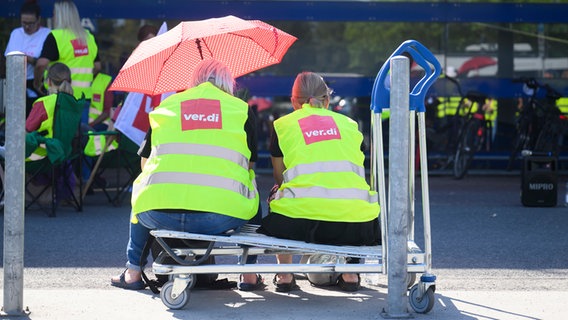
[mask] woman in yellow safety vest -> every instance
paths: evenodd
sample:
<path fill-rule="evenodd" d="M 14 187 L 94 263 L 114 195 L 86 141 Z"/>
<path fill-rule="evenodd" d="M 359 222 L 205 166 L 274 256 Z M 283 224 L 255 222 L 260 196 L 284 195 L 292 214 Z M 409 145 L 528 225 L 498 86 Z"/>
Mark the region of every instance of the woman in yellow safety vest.
<path fill-rule="evenodd" d="M 38 131 L 46 138 L 53 138 L 53 122 L 57 99 L 59 93 L 73 95 L 73 90 L 71 86 L 71 73 L 69 68 L 63 63 L 55 63 L 49 67 L 47 78 L 48 88 L 48 95 L 37 99 L 33 104 L 31 111 L 26 120 L 25 126 L 26 132 Z M 47 153 L 45 146 L 41 145 L 25 160 L 30 161 L 35 161 L 40 160 L 46 157 Z"/>
<path fill-rule="evenodd" d="M 112 91 L 107 91 L 112 81 L 112 77 L 110 75 L 99 72 L 93 80 L 91 88 L 92 98 L 90 106 L 87 125 L 95 131 L 102 131 L 107 130 L 110 125 L 110 112 L 115 99 Z"/>
<path fill-rule="evenodd" d="M 71 72 L 72 85 L 75 97 L 79 99 L 84 95 L 88 102 L 92 99 L 91 86 L 95 74 L 99 72 L 101 68 L 98 53 L 98 47 L 94 37 L 90 32 L 82 27 L 79 14 L 77 8 L 72 0 L 57 0 L 54 4 L 53 18 L 54 22 L 54 28 L 45 40 L 40 57 L 37 60 L 34 71 L 34 86 L 38 91 L 42 91 L 42 81 L 44 74 L 44 70 L 51 64 L 58 62 L 64 63 L 70 68 Z M 86 104 L 82 123 L 87 123 L 88 111 L 88 103 Z"/>
<path fill-rule="evenodd" d="M 362 149 L 363 137 L 356 122 L 341 114 L 328 110 L 331 92 L 320 75 L 310 72 L 302 72 L 296 78 L 293 86 L 291 101 L 294 108 L 293 112 L 276 120 L 270 149 L 274 177 L 279 187 L 270 203 L 270 213 L 263 219 L 259 232 L 272 236 L 315 243 L 345 245 L 377 245 L 380 241 L 380 233 L 378 225 L 379 206 L 377 192 L 371 191 L 365 177 L 364 156 Z M 273 281 L 278 292 L 286 292 L 295 288 L 294 274 L 277 274 Z M 358 274 L 342 274 L 337 283 L 343 290 L 350 291 L 358 290 L 360 280 Z M 291 263 L 292 255 L 277 255 L 278 263 Z M 350 263 L 358 263 L 358 259 L 351 259 Z"/>
<path fill-rule="evenodd" d="M 259 198 L 254 181 L 255 177 L 252 168 L 257 156 L 254 129 L 254 117 L 249 110 L 247 103 L 233 96 L 234 81 L 228 68 L 217 60 L 209 59 L 197 65 L 190 83 L 193 87 L 167 98 L 149 114 L 151 128 L 141 148 L 142 171 L 133 185 L 130 235 L 127 251 L 127 269 L 120 275 L 113 278 L 111 284 L 125 289 L 140 290 L 145 286 L 141 276 L 147 257 L 142 257 L 142 249 L 149 238 L 151 229 L 161 229 L 208 234 L 220 234 L 242 226 L 257 213 Z M 252 274 L 252 282 L 256 281 L 256 275 Z"/>

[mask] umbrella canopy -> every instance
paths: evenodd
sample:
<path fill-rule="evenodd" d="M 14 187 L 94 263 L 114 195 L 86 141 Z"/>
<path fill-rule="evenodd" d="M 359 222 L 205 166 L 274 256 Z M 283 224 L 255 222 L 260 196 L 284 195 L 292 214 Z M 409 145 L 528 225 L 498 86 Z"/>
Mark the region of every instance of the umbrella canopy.
<path fill-rule="evenodd" d="M 489 66 L 495 65 L 498 63 L 497 62 L 494 58 L 486 56 L 477 56 L 465 61 L 460 67 L 458 70 L 458 75 L 465 74 L 469 72 L 469 71 L 476 70 Z"/>
<path fill-rule="evenodd" d="M 255 20 L 245 20 L 232 16 L 196 21 L 182 22 L 167 32 L 140 43 L 126 62 L 111 85 L 110 90 L 140 92 L 152 95 L 166 92 L 184 90 L 188 88 L 190 79 L 195 66 L 202 60 L 209 59 L 216 59 L 226 64 L 235 78 L 268 66 L 279 63 L 284 55 L 297 38 L 261 21 Z"/>

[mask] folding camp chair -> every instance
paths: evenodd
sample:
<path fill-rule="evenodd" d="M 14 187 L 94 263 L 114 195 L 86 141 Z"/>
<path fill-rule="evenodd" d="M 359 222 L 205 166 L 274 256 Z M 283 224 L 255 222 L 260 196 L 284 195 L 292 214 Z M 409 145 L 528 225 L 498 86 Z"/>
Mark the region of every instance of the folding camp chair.
<path fill-rule="evenodd" d="M 137 153 L 139 146 L 119 131 L 112 130 L 101 132 L 88 132 L 87 136 L 104 137 L 104 139 L 100 139 L 101 151 L 96 157 L 92 157 L 92 161 L 87 161 L 91 166 L 91 175 L 85 186 L 83 193 L 83 199 L 90 187 L 102 190 L 109 202 L 116 206 L 120 205 L 127 194 L 134 180 L 139 174 L 141 170 L 140 165 L 140 157 Z M 108 178 L 114 176 L 112 183 L 106 180 L 102 181 L 95 177 L 104 177 Z M 118 146 L 111 150 L 108 147 L 115 142 L 118 142 Z M 109 171 L 114 171 L 114 175 L 107 173 Z"/>
<path fill-rule="evenodd" d="M 82 189 L 82 182 L 80 178 L 76 178 L 75 168 L 80 168 L 82 153 L 78 152 L 80 144 L 79 137 L 79 132 L 81 116 L 85 103 L 84 99 L 77 100 L 71 95 L 64 93 L 58 93 L 53 122 L 53 138 L 42 138 L 41 134 L 33 133 L 28 134 L 26 144 L 28 144 L 28 138 L 35 138 L 41 144 L 45 144 L 47 151 L 47 156 L 39 161 L 26 161 L 26 172 L 28 176 L 25 185 L 26 193 L 31 199 L 26 204 L 26 209 L 30 208 L 33 204 L 43 205 L 38 199 L 51 187 L 51 204 L 48 216 L 52 217 L 56 216 L 56 209 L 64 193 L 70 193 L 67 199 L 77 211 L 82 211 L 82 200 L 80 196 Z M 49 177 L 39 189 L 32 187 L 44 176 Z M 73 185 L 76 181 L 79 187 L 79 195 L 75 194 Z M 73 166 L 78 162 L 79 166 Z"/>

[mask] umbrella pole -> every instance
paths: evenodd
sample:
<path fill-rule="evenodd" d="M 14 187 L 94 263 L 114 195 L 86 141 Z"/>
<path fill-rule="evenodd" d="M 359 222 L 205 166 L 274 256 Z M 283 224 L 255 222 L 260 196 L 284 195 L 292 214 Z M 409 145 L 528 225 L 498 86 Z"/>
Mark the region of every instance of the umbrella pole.
<path fill-rule="evenodd" d="M 106 139 L 105 147 L 104 147 L 95 164 L 91 172 L 91 174 L 88 180 L 83 189 L 81 197 L 82 201 L 83 201 L 89 188 L 91 185 L 95 177 L 97 171 L 101 163 L 107 149 L 116 138 L 114 134 Z"/>

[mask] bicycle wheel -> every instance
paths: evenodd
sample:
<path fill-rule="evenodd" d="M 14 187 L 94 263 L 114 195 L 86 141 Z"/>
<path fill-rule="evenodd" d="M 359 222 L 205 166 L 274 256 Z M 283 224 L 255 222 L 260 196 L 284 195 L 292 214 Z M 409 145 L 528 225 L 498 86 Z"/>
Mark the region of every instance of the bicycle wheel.
<path fill-rule="evenodd" d="M 528 148 L 531 140 L 530 135 L 531 130 L 529 120 L 525 119 L 520 122 L 518 127 L 517 134 L 514 139 L 513 147 L 509 156 L 509 160 L 507 166 L 507 170 L 510 171 L 512 170 L 515 162 L 519 153 L 524 149 Z"/>
<path fill-rule="evenodd" d="M 475 153 L 479 146 L 476 145 L 476 141 L 479 142 L 477 135 L 479 128 L 477 120 L 468 122 L 465 130 L 459 142 L 454 159 L 454 164 L 453 168 L 454 178 L 459 179 L 463 178 L 467 172 L 472 160 Z"/>
<path fill-rule="evenodd" d="M 556 155 L 558 152 L 559 142 L 562 137 L 558 124 L 549 122 L 546 122 L 543 128 L 539 134 L 535 144 L 534 151 L 541 153 L 549 153 L 552 155 Z"/>

